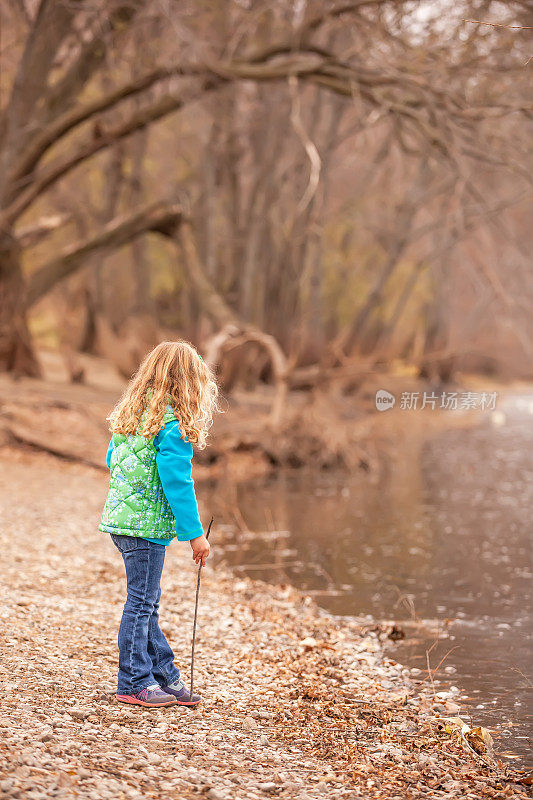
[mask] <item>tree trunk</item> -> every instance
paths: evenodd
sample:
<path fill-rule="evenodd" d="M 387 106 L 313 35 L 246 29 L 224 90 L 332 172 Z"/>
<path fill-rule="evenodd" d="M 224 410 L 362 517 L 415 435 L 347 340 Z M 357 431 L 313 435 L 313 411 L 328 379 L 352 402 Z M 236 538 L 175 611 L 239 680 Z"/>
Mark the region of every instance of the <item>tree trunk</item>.
<path fill-rule="evenodd" d="M 134 240 L 131 247 L 134 287 L 131 314 L 136 315 L 146 315 L 153 314 L 154 310 L 151 294 L 151 276 L 146 241 L 141 237 Z M 140 205 L 143 199 L 145 188 L 145 162 L 148 145 L 149 129 L 145 128 L 139 131 L 132 139 L 129 145 L 129 154 L 131 161 L 131 167 L 129 200 L 133 208 Z M 132 68 L 132 78 L 141 78 L 142 66 L 142 61 L 135 58 Z M 143 27 L 136 29 L 134 39 L 136 48 L 142 49 L 144 32 Z M 123 153 L 120 159 L 120 169 L 117 173 L 117 183 L 119 187 L 124 177 L 122 165 Z M 134 106 L 138 111 L 142 106 L 141 99 L 135 98 Z M 110 216 L 116 213 L 119 191 L 117 191 L 117 201 L 112 208 Z"/>
<path fill-rule="evenodd" d="M 11 372 L 17 375 L 26 375 L 32 377 L 41 377 L 41 370 L 32 343 L 26 320 L 26 289 L 20 262 L 20 247 L 11 233 L 3 233 L 0 239 L 0 283 L 2 290 L 0 297 L 0 372 Z"/>
<path fill-rule="evenodd" d="M 206 362 L 215 363 L 224 344 L 229 340 L 236 339 L 241 343 L 248 341 L 256 342 L 268 352 L 271 364 L 276 390 L 270 413 L 270 423 L 275 427 L 279 425 L 284 409 L 288 390 L 289 366 L 286 356 L 275 337 L 264 332 L 254 325 L 241 320 L 211 283 L 200 260 L 195 242 L 189 224 L 184 224 L 179 232 L 179 243 L 188 280 L 196 295 L 202 310 L 223 329 L 213 337 L 208 344 L 206 355 Z"/>

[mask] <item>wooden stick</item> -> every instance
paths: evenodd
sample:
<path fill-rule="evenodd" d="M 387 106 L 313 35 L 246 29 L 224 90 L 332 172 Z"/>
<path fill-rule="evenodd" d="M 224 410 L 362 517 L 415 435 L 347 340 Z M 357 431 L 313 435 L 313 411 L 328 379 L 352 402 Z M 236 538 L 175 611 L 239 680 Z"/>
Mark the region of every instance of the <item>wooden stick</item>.
<path fill-rule="evenodd" d="M 195 641 L 199 595 L 200 584 L 201 576 L 202 562 L 200 562 L 197 579 L 193 627 L 192 644 L 191 660 L 190 683 L 190 701 L 192 701 L 194 672 L 194 659 Z M 206 535 L 206 539 L 209 539 L 210 532 L 213 521 L 213 518 L 211 518 Z"/>

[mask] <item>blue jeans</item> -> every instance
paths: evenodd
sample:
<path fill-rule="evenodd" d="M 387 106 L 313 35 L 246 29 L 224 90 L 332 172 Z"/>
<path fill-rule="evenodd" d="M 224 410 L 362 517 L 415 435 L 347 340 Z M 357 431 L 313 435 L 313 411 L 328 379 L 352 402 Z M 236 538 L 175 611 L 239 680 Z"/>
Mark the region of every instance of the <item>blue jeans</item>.
<path fill-rule="evenodd" d="M 118 635 L 119 658 L 118 687 L 118 694 L 130 694 L 154 684 L 167 685 L 178 679 L 181 674 L 174 664 L 174 654 L 159 626 L 158 612 L 161 595 L 160 583 L 164 562 L 166 547 L 137 537 L 111 534 L 112 541 L 121 553 L 125 565 L 127 581 L 127 597 L 123 612 Z"/>

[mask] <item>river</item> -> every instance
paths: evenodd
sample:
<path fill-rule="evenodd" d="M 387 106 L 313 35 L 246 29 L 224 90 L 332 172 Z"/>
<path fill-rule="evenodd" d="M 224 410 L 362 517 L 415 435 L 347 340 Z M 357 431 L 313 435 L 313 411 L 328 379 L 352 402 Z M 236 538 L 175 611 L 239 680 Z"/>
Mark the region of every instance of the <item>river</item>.
<path fill-rule="evenodd" d="M 424 434 L 424 425 L 414 424 L 412 436 L 407 428 L 402 447 L 378 480 L 360 473 L 347 479 L 345 475 L 294 472 L 282 474 L 259 488 L 243 486 L 238 489 L 238 507 L 249 529 L 259 533 L 230 535 L 221 551 L 223 559 L 247 575 L 277 583 L 287 582 L 312 593 L 319 604 L 336 614 L 403 620 L 448 620 L 448 637 L 438 641 L 429 656 L 432 668 L 451 650 L 436 675 L 436 690 L 451 689 L 474 723 L 484 725 L 496 733 L 497 750 L 518 756 L 523 765 L 530 755 L 532 614 L 531 511 L 533 504 L 533 394 L 521 392 L 500 397 L 496 411 L 480 413 L 473 424 Z M 391 654 L 399 661 L 422 670 L 426 668 L 426 652 L 436 639 L 430 632 L 390 644 Z M 404 425 L 415 418 L 403 415 Z"/>

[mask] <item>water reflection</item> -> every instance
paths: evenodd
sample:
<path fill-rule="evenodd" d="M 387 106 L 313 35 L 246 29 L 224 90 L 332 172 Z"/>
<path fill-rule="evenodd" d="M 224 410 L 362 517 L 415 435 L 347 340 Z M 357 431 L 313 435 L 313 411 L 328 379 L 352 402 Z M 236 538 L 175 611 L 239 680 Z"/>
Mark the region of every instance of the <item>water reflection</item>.
<path fill-rule="evenodd" d="M 239 489 L 238 504 L 250 530 L 279 532 L 249 539 L 241 534 L 224 552 L 225 559 L 255 577 L 276 582 L 287 581 L 314 592 L 319 603 L 335 613 L 406 619 L 410 617 L 452 619 L 450 639 L 440 642 L 432 653 L 433 665 L 452 647 L 456 647 L 443 664 L 451 674 L 464 700 L 468 697 L 475 720 L 501 732 L 500 749 L 511 749 L 525 757 L 529 750 L 528 731 L 531 709 L 530 643 L 532 638 L 530 519 L 533 495 L 533 395 L 507 396 L 496 415 L 487 414 L 476 427 L 453 429 L 429 438 L 419 423 L 404 431 L 397 457 L 374 484 L 365 476 L 344 477 L 285 474 L 260 489 Z M 431 642 L 410 640 L 395 646 L 397 659 L 424 669 L 427 648 Z"/>

